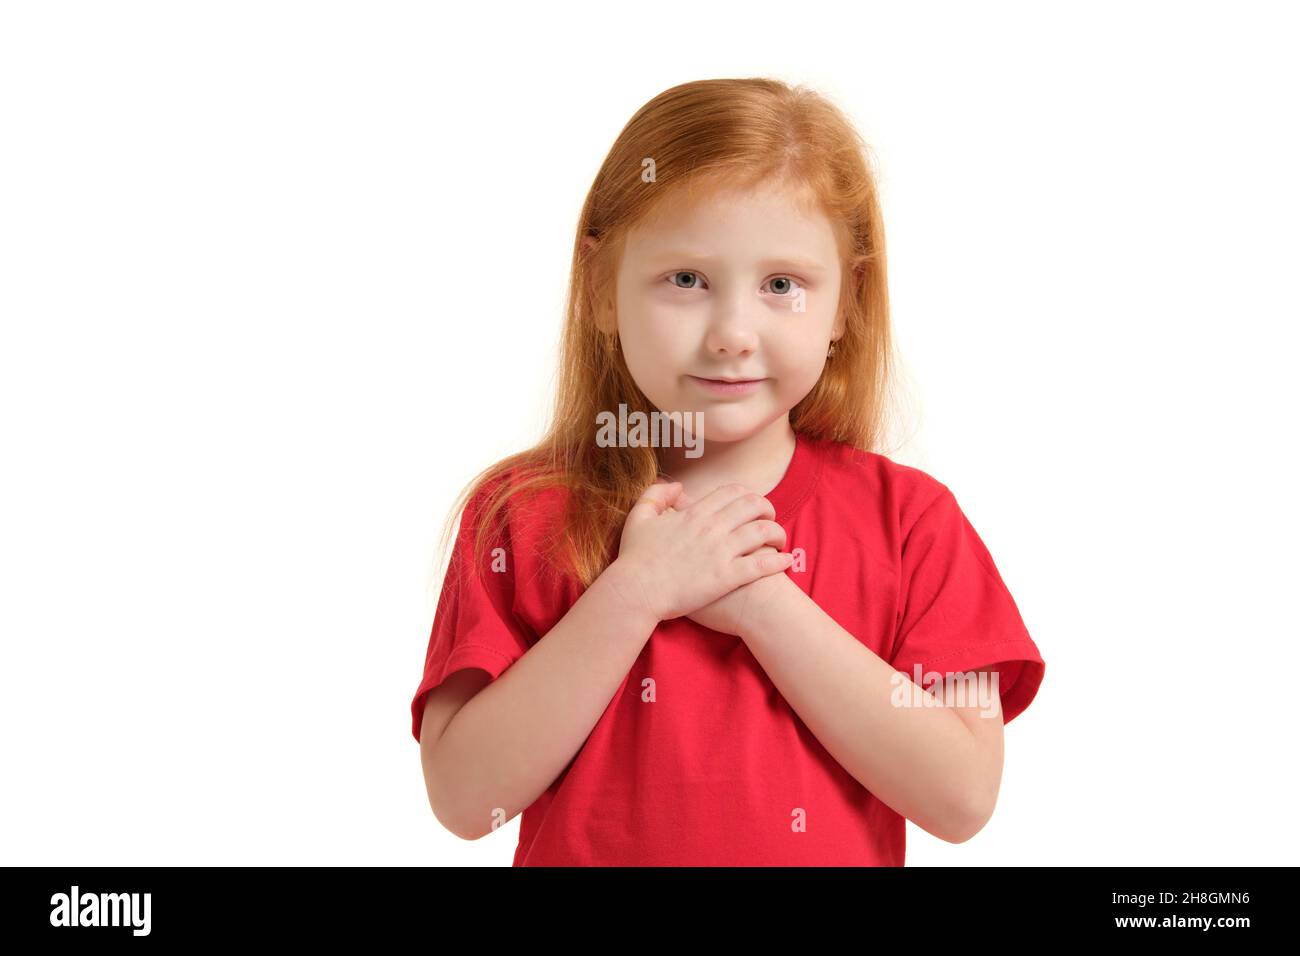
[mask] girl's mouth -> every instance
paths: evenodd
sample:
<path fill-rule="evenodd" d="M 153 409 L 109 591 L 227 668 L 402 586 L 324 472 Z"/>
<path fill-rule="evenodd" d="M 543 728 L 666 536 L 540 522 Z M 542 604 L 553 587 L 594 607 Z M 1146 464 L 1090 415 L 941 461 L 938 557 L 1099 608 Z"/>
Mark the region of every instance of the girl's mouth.
<path fill-rule="evenodd" d="M 715 394 L 730 395 L 741 395 L 750 393 L 756 390 L 767 379 L 755 379 L 731 381 L 703 378 L 689 374 L 690 379 L 706 390 Z"/>

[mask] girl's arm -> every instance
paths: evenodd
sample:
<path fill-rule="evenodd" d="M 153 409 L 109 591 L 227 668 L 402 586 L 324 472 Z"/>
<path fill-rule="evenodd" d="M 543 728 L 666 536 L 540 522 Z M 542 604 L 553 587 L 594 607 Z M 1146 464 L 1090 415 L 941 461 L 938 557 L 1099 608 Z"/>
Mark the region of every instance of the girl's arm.
<path fill-rule="evenodd" d="M 436 725 L 446 718 L 448 696 L 474 689 L 464 681 L 445 681 L 428 695 L 421 738 L 421 757 L 430 805 L 439 822 L 463 839 L 479 839 L 527 807 L 555 780 L 582 747 L 659 622 L 636 596 L 638 585 L 616 558 L 550 631 L 497 678 L 477 692 L 439 729 Z M 486 675 L 476 671 L 479 684 Z"/>
<path fill-rule="evenodd" d="M 835 760 L 881 801 L 928 832 L 948 842 L 962 843 L 981 829 L 992 814 L 1000 785 L 1003 763 L 1003 716 L 996 692 L 987 710 L 977 703 L 966 706 L 898 706 L 899 681 L 908 701 L 923 691 L 837 623 L 788 577 L 780 575 L 760 581 L 761 603 L 748 618 L 740 636 L 785 699 Z"/>

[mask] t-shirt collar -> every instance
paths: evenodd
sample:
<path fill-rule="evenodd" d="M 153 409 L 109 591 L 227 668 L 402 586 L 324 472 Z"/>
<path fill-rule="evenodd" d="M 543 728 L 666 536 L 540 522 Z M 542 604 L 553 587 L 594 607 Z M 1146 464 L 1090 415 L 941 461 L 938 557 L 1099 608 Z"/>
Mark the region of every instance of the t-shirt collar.
<path fill-rule="evenodd" d="M 814 488 L 820 475 L 822 460 L 823 443 L 795 432 L 796 443 L 793 455 L 781 480 L 765 497 L 773 504 L 776 512 L 776 520 L 780 522 L 792 516 L 810 495 Z"/>

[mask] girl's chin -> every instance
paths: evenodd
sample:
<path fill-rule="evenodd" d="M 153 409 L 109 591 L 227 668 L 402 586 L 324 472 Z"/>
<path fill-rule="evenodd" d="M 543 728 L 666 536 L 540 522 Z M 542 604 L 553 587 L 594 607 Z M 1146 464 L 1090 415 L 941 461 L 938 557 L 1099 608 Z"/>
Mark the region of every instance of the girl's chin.
<path fill-rule="evenodd" d="M 746 439 L 761 431 L 766 423 L 766 419 L 762 416 L 750 414 L 743 415 L 725 415 L 707 411 L 703 415 L 703 435 L 706 441 L 727 442 L 734 442 Z"/>

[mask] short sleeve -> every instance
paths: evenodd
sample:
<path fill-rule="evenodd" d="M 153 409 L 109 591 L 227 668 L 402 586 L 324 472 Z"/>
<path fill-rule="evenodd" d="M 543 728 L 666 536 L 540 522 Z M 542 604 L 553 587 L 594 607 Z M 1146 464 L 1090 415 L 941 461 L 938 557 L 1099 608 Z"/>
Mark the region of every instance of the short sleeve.
<path fill-rule="evenodd" d="M 487 542 L 480 569 L 474 569 L 474 519 L 486 495 L 479 491 L 464 509 L 432 624 L 422 678 L 411 704 L 412 734 L 419 741 L 426 695 L 455 671 L 466 668 L 482 668 L 494 680 L 527 650 L 537 638 L 514 610 L 515 565 L 508 525 Z"/>
<path fill-rule="evenodd" d="M 932 671 L 943 675 L 996 666 L 1004 723 L 1008 723 L 1027 707 L 1036 694 L 1045 672 L 1044 662 L 985 545 L 960 508 L 952 492 L 946 488 L 918 518 L 906 536 L 902 550 L 898 628 L 890 664 L 913 680 L 917 664 L 925 682 Z"/>

